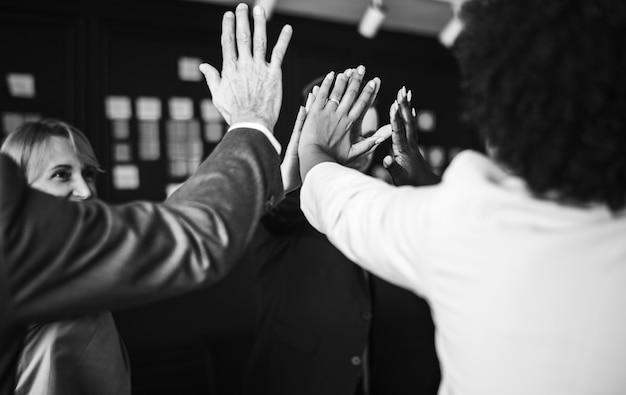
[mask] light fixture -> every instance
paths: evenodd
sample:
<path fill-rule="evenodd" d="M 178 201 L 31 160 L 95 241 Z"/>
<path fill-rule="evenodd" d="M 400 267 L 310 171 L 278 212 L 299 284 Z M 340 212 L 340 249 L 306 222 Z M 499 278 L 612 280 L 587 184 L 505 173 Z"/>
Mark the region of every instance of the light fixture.
<path fill-rule="evenodd" d="M 359 24 L 358 28 L 358 32 L 363 36 L 370 39 L 375 37 L 383 22 L 386 16 L 386 10 L 383 4 L 383 0 L 372 0 L 372 3 L 368 7 Z"/>
<path fill-rule="evenodd" d="M 451 7 L 453 12 L 453 16 L 443 29 L 439 32 L 439 40 L 444 46 L 448 47 L 452 47 L 457 37 L 461 31 L 463 27 L 463 23 L 459 17 L 460 8 L 465 0 L 455 0 L 450 2 Z"/>
<path fill-rule="evenodd" d="M 277 0 L 255 0 L 255 6 L 261 6 L 264 8 L 266 17 L 268 20 L 270 19 L 274 9 Z"/>
<path fill-rule="evenodd" d="M 439 33 L 439 41 L 445 46 L 449 48 L 453 45 L 457 37 L 461 31 L 463 26 L 461 22 L 458 17 L 454 16 Z"/>

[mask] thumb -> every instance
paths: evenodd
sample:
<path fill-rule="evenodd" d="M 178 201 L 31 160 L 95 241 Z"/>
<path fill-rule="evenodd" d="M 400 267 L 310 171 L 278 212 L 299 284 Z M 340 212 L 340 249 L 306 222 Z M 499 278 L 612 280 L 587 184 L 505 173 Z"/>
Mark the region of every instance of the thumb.
<path fill-rule="evenodd" d="M 385 141 L 386 137 L 377 136 L 376 134 L 355 143 L 350 147 L 348 157 L 348 161 L 352 161 L 359 156 L 371 153 L 383 142 Z"/>
<path fill-rule="evenodd" d="M 212 96 L 214 96 L 218 89 L 221 80 L 219 71 L 212 66 L 206 63 L 202 63 L 199 67 L 199 69 L 203 74 L 207 83 L 207 84 Z"/>
<path fill-rule="evenodd" d="M 286 159 L 289 156 L 296 156 L 297 158 L 297 153 L 300 137 L 303 124 L 306 117 L 306 112 L 304 107 L 300 106 L 292 134 L 289 140 L 285 155 Z"/>
<path fill-rule="evenodd" d="M 394 185 L 403 185 L 406 178 L 406 173 L 405 169 L 401 166 L 389 155 L 386 155 L 383 160 L 383 165 L 392 178 Z"/>

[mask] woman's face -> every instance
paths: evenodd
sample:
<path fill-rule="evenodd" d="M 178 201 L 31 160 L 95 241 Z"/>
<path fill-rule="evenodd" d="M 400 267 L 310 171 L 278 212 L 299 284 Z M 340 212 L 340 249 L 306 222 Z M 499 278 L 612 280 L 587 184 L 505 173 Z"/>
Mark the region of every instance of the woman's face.
<path fill-rule="evenodd" d="M 44 154 L 42 166 L 43 171 L 33 180 L 29 180 L 30 185 L 34 188 L 53 195 L 66 198 L 70 200 L 79 201 L 87 200 L 96 197 L 95 177 L 98 171 L 91 166 L 87 166 L 79 160 L 78 154 L 74 150 L 68 138 L 54 136 L 49 138 L 48 142 L 48 148 Z"/>

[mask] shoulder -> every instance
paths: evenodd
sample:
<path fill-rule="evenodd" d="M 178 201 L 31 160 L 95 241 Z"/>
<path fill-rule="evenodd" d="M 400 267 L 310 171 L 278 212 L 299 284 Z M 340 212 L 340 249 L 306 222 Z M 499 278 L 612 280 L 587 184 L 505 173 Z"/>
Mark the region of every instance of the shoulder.
<path fill-rule="evenodd" d="M 24 199 L 24 195 L 28 189 L 24 176 L 22 172 L 11 158 L 3 154 L 0 154 L 0 215 L 2 219 L 2 229 L 7 221 L 7 217 L 12 215 L 20 203 Z"/>

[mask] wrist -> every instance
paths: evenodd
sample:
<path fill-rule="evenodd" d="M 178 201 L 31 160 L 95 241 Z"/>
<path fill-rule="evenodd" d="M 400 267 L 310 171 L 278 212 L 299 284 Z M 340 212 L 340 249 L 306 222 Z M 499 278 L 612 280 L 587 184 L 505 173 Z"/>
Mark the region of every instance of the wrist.
<path fill-rule="evenodd" d="M 228 129 L 228 133 L 229 132 L 234 129 L 243 128 L 255 129 L 262 133 L 267 137 L 270 142 L 274 147 L 279 155 L 281 154 L 282 148 L 280 144 L 270 129 L 269 129 L 262 124 L 254 122 L 242 122 L 238 123 L 232 123 Z"/>
<path fill-rule="evenodd" d="M 439 183 L 441 180 L 440 176 L 433 172 L 429 165 L 420 153 L 418 156 L 417 177 L 417 183 L 416 185 L 420 186 L 431 185 Z"/>
<path fill-rule="evenodd" d="M 306 175 L 309 171 L 319 163 L 328 162 L 337 162 L 332 156 L 327 153 L 319 146 L 315 144 L 303 144 L 299 147 L 298 152 L 300 164 L 300 173 L 302 182 L 304 182 Z"/>
<path fill-rule="evenodd" d="M 269 130 L 274 130 L 275 122 L 270 121 L 268 118 L 254 115 L 239 114 L 241 115 L 232 115 L 230 120 L 231 125 L 240 124 L 257 124 Z"/>

